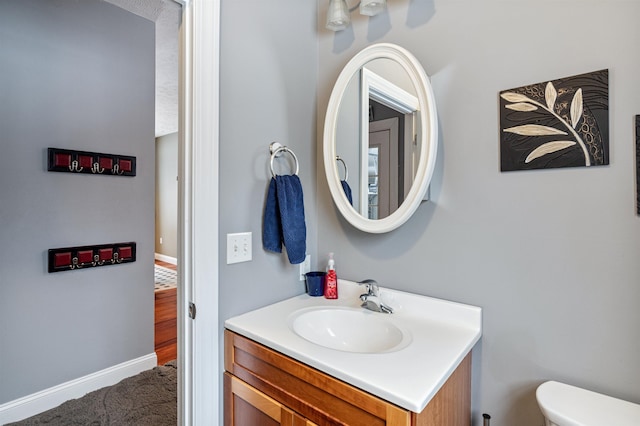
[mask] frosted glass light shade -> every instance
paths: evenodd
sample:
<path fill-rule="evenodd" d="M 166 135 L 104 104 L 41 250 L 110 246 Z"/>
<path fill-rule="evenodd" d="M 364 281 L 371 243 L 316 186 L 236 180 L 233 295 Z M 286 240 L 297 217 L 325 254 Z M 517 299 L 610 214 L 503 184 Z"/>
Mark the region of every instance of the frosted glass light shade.
<path fill-rule="evenodd" d="M 327 16 L 326 28 L 335 31 L 339 31 L 345 29 L 350 23 L 350 17 L 348 8 L 345 0 L 330 0 Z"/>
<path fill-rule="evenodd" d="M 382 11 L 386 6 L 386 0 L 362 0 L 360 4 L 360 13 L 363 15 L 372 16 L 376 15 Z"/>

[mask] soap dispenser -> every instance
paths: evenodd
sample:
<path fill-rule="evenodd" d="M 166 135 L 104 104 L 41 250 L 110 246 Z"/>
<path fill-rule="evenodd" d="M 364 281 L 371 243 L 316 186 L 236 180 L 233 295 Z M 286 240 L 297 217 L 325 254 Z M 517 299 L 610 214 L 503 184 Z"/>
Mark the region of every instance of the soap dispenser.
<path fill-rule="evenodd" d="M 324 293 L 325 298 L 330 299 L 338 299 L 338 294 L 337 277 L 335 269 L 335 263 L 333 257 L 333 253 L 329 253 L 329 257 L 325 282 Z"/>

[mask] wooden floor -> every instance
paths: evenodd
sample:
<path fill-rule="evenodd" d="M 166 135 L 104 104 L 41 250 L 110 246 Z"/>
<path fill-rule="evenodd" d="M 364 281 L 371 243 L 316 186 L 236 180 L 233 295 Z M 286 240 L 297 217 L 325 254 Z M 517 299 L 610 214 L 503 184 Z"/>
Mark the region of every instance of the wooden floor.
<path fill-rule="evenodd" d="M 167 362 L 177 358 L 177 288 L 159 290 L 155 292 L 155 327 L 154 344 L 158 365 L 163 365 Z M 176 265 L 157 260 L 156 259 L 155 264 L 170 269 L 176 270 Z"/>

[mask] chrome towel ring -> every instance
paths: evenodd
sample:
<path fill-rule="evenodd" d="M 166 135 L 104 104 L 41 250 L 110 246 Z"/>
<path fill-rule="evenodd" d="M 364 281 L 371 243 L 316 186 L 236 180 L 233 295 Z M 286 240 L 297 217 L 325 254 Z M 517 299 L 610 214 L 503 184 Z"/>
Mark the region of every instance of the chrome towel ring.
<path fill-rule="evenodd" d="M 348 170 L 347 166 L 345 162 L 340 156 L 336 156 L 336 161 L 341 162 L 344 168 L 345 174 L 344 181 L 348 181 Z"/>
<path fill-rule="evenodd" d="M 283 152 L 289 153 L 293 158 L 295 162 L 295 175 L 298 175 L 299 171 L 299 163 L 297 158 L 295 154 L 292 150 L 285 146 L 284 146 L 277 142 L 272 142 L 269 147 L 271 153 L 270 162 L 270 168 L 272 176 L 275 178 L 276 175 L 273 169 L 273 164 L 274 158 L 280 157 Z"/>

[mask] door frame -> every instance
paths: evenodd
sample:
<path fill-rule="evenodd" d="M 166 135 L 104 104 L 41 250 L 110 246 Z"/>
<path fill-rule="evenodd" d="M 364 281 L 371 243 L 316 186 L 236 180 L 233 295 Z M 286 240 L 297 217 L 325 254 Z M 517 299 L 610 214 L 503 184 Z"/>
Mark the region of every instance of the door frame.
<path fill-rule="evenodd" d="M 175 0 L 182 5 L 182 17 L 180 25 L 179 104 L 179 122 L 178 265 L 179 275 L 178 298 L 178 425 L 207 425 L 217 423 L 220 418 L 220 393 L 221 373 L 219 359 L 218 280 L 219 146 L 219 96 L 220 0 Z M 196 305 L 195 320 L 189 317 L 190 304 Z"/>
<path fill-rule="evenodd" d="M 374 100 L 394 110 L 406 115 L 414 114 L 419 108 L 418 98 L 390 81 L 379 75 L 369 69 L 362 67 L 360 74 L 360 150 L 360 170 L 361 174 L 360 183 L 360 194 L 366 196 L 368 190 L 367 186 L 368 178 L 368 159 L 369 137 L 369 104 L 370 100 Z M 361 216 L 368 218 L 368 203 L 361 202 L 360 209 Z"/>

